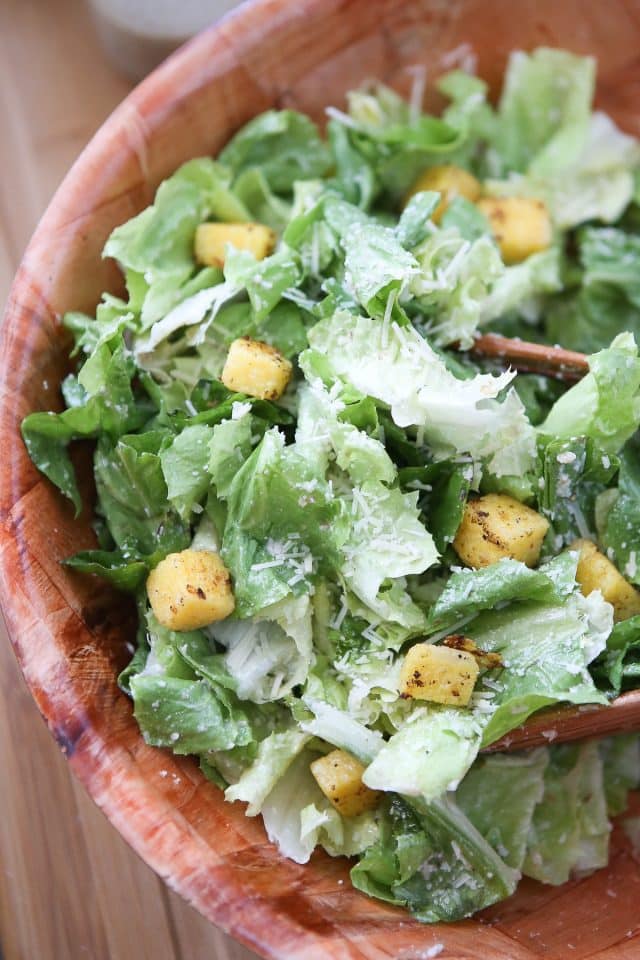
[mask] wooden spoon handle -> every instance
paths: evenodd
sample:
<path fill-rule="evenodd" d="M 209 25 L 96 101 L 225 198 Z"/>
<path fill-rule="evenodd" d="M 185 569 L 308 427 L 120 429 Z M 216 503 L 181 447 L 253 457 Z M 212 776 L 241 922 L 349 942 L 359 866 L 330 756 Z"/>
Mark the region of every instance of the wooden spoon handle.
<path fill-rule="evenodd" d="M 538 373 L 568 381 L 578 381 L 588 370 L 588 361 L 584 354 L 557 347 L 552 347 L 512 338 L 505 337 L 495 334 L 487 334 L 477 338 L 470 349 L 471 354 L 501 361 L 522 372 Z"/>
<path fill-rule="evenodd" d="M 527 722 L 485 748 L 483 752 L 511 751 L 538 746 L 634 731 L 640 731 L 640 689 L 619 696 L 606 706 L 594 705 L 568 706 L 543 710 L 531 717 Z"/>

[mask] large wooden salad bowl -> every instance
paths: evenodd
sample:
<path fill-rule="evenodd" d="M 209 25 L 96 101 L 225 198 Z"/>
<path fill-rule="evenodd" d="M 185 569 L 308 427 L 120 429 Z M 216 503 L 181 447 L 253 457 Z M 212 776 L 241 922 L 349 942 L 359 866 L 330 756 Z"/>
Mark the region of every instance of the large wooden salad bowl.
<path fill-rule="evenodd" d="M 68 343 L 57 318 L 68 308 L 92 310 L 104 288 L 119 288 L 114 266 L 99 257 L 109 231 L 149 203 L 159 182 L 189 157 L 217 152 L 240 124 L 272 105 L 297 107 L 321 118 L 324 105 L 342 103 L 345 91 L 374 76 L 408 91 L 412 65 L 424 63 L 431 79 L 466 53 L 476 54 L 479 73 L 498 85 L 509 50 L 547 44 L 596 55 L 599 61 L 599 104 L 629 131 L 640 136 L 640 2 L 618 0 L 589 4 L 574 0 L 348 0 L 254 0 L 185 47 L 140 85 L 104 125 L 69 173 L 34 235 L 14 284 L 4 320 L 0 351 L 0 580 L 4 610 L 15 649 L 33 696 L 68 760 L 97 803 L 142 858 L 207 917 L 264 956 L 278 958 L 478 958 L 630 958 L 640 956 L 640 868 L 617 829 L 609 869 L 560 889 L 524 882 L 516 896 L 478 919 L 448 926 L 423 927 L 398 910 L 368 899 L 350 888 L 347 862 L 318 855 L 304 868 L 282 859 L 267 841 L 260 820 L 245 819 L 240 805 L 230 806 L 189 759 L 181 760 L 144 745 L 127 699 L 116 687 L 116 672 L 127 660 L 133 620 L 126 602 L 98 582 L 66 571 L 58 562 L 93 541 L 88 514 L 75 521 L 71 509 L 31 465 L 18 433 L 23 415 L 59 404 L 58 385 L 67 367 Z"/>

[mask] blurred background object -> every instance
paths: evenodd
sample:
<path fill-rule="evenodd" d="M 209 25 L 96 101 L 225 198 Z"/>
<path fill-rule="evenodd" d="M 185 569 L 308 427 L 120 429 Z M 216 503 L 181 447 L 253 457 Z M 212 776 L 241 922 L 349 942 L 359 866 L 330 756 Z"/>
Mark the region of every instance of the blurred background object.
<path fill-rule="evenodd" d="M 182 43 L 239 4 L 239 0 L 161 0 L 88 0 L 96 24 L 101 45 L 113 65 L 127 76 L 135 80 L 141 79 Z"/>

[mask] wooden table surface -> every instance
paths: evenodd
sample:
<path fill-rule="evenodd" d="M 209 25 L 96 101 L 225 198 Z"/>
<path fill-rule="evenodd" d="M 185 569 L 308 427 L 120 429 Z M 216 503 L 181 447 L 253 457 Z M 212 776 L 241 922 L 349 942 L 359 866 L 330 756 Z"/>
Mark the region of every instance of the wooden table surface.
<path fill-rule="evenodd" d="M 142 960 L 249 960 L 255 955 L 217 930 L 176 896 L 137 858 L 74 779 L 32 702 L 14 658 L 4 628 L 0 627 L 0 960 Z M 100 51 L 82 0 L 0 0 L 0 306 L 5 302 L 11 280 L 35 224 L 67 169 L 98 126 L 129 90 L 129 84 L 111 68 Z"/>

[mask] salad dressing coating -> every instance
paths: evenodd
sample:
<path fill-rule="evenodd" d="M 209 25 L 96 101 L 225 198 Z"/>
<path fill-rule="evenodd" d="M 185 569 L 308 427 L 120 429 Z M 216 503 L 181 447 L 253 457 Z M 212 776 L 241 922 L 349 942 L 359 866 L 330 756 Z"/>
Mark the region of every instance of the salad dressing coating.
<path fill-rule="evenodd" d="M 607 863 L 611 817 L 625 809 L 628 791 L 640 783 L 640 750 L 637 736 L 488 757 L 480 752 L 546 706 L 601 704 L 638 684 L 640 639 L 640 355 L 640 144 L 592 106 L 596 63 L 590 58 L 542 48 L 511 54 L 497 105 L 481 78 L 453 70 L 435 81 L 447 104 L 440 116 L 429 116 L 380 83 L 348 93 L 345 111 L 329 108 L 326 134 L 296 110 L 268 110 L 242 127 L 217 157 L 194 157 L 160 185 L 152 205 L 113 231 L 103 251 L 122 268 L 127 295 L 104 294 L 94 316 L 72 311 L 62 321 L 74 338 L 77 369 L 61 384 L 65 410 L 33 412 L 22 423 L 25 445 L 35 464 L 80 511 L 83 507 L 68 446 L 80 439 L 94 442 L 96 545 L 65 561 L 76 572 L 102 576 L 133 597 L 139 613 L 138 646 L 119 679 L 147 744 L 197 758 L 204 776 L 263 825 L 283 856 L 305 864 L 317 848 L 352 859 L 351 882 L 364 893 L 404 907 L 422 922 L 456 921 L 511 895 L 523 874 L 554 885 Z M 484 330 L 584 352 L 589 371 L 573 386 L 469 357 L 467 349 Z"/>

